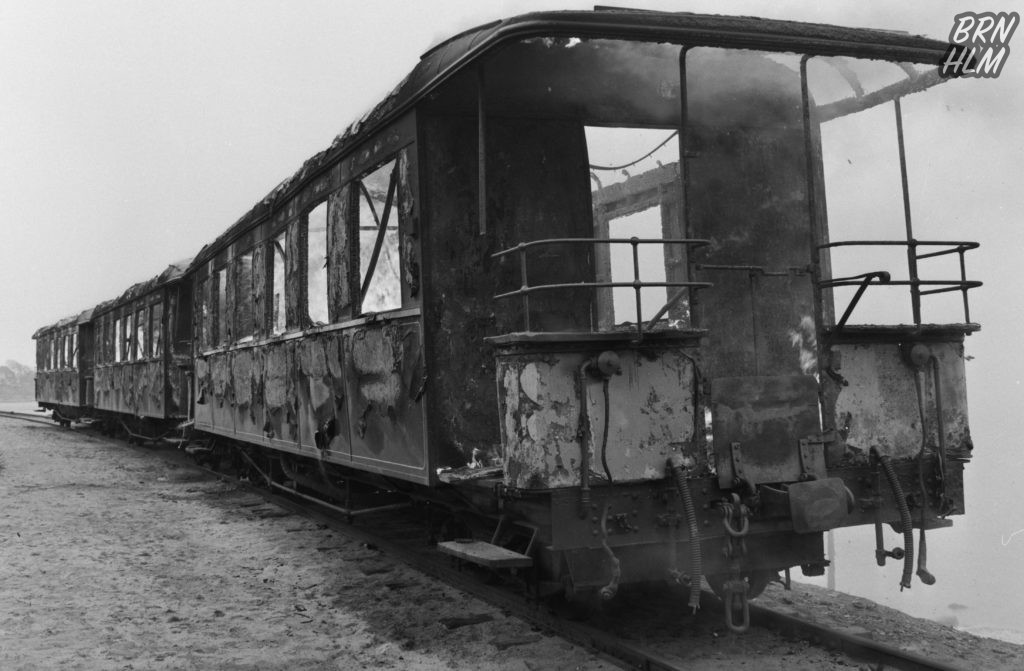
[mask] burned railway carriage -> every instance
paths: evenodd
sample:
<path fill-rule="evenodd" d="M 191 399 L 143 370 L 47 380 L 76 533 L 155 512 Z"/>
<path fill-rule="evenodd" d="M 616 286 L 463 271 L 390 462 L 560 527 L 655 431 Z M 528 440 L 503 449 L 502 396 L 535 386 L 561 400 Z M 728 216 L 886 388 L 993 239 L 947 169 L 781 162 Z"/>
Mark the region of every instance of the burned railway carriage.
<path fill-rule="evenodd" d="M 878 562 L 901 553 L 882 547 L 882 522 L 904 534 L 904 586 L 910 586 L 915 529 L 932 529 L 963 509 L 962 468 L 972 449 L 966 418 L 963 339 L 977 328 L 968 315 L 964 255 L 975 244 L 917 239 L 912 225 L 908 161 L 904 127 L 928 116 L 945 44 L 904 34 L 752 19 L 620 11 L 531 14 L 464 33 L 434 48 L 391 95 L 199 254 L 179 285 L 191 288 L 195 428 L 238 451 L 269 482 L 335 498 L 342 481 L 365 479 L 444 504 L 490 540 L 442 542 L 450 554 L 491 567 L 533 567 L 543 590 L 597 588 L 611 598 L 621 582 L 703 576 L 728 600 L 731 626 L 743 628 L 745 601 L 781 569 L 799 565 L 811 575 L 824 569 L 823 530 L 873 522 L 879 532 Z M 99 383 L 107 356 L 96 372 L 97 406 L 142 415 L 142 404 L 102 403 L 110 383 Z M 139 399 L 141 372 L 113 377 L 113 394 Z M 91 326 L 108 340 L 112 313 L 95 312 Z M 953 317 L 934 323 L 948 296 L 956 299 Z M 921 551 L 916 572 L 931 582 Z M 129 323 L 144 301 L 119 314 Z"/>
<path fill-rule="evenodd" d="M 158 276 L 130 287 L 122 296 L 99 305 L 77 316 L 39 330 L 33 337 L 37 340 L 37 370 L 36 399 L 43 407 L 54 408 L 54 418 L 65 424 L 85 416 L 101 422 L 106 430 L 127 431 L 131 437 L 150 438 L 190 416 L 191 324 L 191 284 L 185 273 L 190 261 L 186 260 L 170 266 Z"/>

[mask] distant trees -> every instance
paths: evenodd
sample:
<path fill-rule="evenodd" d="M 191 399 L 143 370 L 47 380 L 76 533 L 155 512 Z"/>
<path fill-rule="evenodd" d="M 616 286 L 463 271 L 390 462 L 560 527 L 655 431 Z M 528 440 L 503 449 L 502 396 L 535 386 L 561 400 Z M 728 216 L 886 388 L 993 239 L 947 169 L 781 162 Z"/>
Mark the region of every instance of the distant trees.
<path fill-rule="evenodd" d="M 0 368 L 0 401 L 31 401 L 34 397 L 34 379 L 35 373 L 34 369 L 12 360 L 7 360 Z"/>

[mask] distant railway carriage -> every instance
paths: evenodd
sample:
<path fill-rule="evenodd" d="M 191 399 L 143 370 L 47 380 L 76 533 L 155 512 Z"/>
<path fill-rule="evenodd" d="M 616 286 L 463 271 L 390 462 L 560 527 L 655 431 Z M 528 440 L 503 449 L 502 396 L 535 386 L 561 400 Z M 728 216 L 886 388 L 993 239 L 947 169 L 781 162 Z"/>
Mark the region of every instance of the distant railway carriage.
<path fill-rule="evenodd" d="M 64 319 L 52 325 L 41 328 L 33 335 L 36 345 L 35 399 L 42 407 L 53 410 L 53 417 L 63 425 L 68 425 L 88 412 L 93 405 L 92 336 L 91 309 L 78 315 Z"/>
<path fill-rule="evenodd" d="M 118 298 L 99 305 L 92 312 L 94 347 L 94 406 L 97 417 L 103 418 L 108 426 L 124 424 L 123 428 L 140 437 L 153 437 L 172 420 L 182 421 L 190 415 L 191 325 L 191 294 L 189 281 L 184 275 L 189 259 L 170 266 L 158 276 L 133 286 Z"/>
<path fill-rule="evenodd" d="M 907 549 L 901 586 L 909 586 L 914 562 L 912 528 L 932 529 L 963 510 L 962 465 L 973 449 L 967 422 L 963 338 L 980 327 L 970 321 L 964 257 L 975 243 L 919 239 L 912 224 L 904 127 L 926 114 L 945 43 L 898 33 L 744 18 L 608 10 L 525 15 L 463 33 L 435 47 L 385 100 L 181 268 L 85 316 L 96 345 L 95 409 L 166 420 L 187 416 L 217 450 L 234 450 L 270 484 L 337 500 L 345 482 L 363 480 L 442 505 L 459 524 L 490 540 L 441 543 L 443 551 L 490 567 L 535 567 L 541 591 L 594 589 L 609 599 L 623 582 L 704 577 L 728 602 L 729 626 L 744 628 L 744 604 L 783 568 L 820 574 L 826 564 L 821 534 L 828 529 L 874 522 L 879 533 L 878 561 L 901 554 L 882 547 L 881 523 L 900 529 Z M 929 324 L 934 293 L 959 297 L 957 318 Z M 858 314 L 907 307 L 889 323 L 864 324 Z M 66 325 L 36 334 L 44 362 L 54 338 Z M 38 386 L 44 406 L 62 403 L 47 384 Z M 845 167 L 849 154 L 870 167 L 865 173 Z M 916 574 L 933 581 L 920 554 Z M 191 403 L 181 381 L 192 375 Z"/>

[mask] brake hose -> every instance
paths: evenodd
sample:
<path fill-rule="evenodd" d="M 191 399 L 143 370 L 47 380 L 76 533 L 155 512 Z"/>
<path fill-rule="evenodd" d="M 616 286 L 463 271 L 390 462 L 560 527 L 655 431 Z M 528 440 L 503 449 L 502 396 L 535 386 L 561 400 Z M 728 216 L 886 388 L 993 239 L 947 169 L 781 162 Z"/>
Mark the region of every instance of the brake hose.
<path fill-rule="evenodd" d="M 903 559 L 903 572 L 900 584 L 901 589 L 910 588 L 914 556 L 913 537 L 913 528 L 908 506 L 895 472 L 887 456 L 881 455 L 876 448 L 872 446 L 871 453 L 878 459 L 895 498 L 900 513 L 902 532 L 904 537 L 905 553 Z"/>
<path fill-rule="evenodd" d="M 668 460 L 668 465 L 672 473 L 683 504 L 690 536 L 690 585 L 688 605 L 695 614 L 699 607 L 702 571 L 701 547 L 698 524 L 692 497 L 685 471 L 685 460 L 680 454 L 672 454 Z"/>

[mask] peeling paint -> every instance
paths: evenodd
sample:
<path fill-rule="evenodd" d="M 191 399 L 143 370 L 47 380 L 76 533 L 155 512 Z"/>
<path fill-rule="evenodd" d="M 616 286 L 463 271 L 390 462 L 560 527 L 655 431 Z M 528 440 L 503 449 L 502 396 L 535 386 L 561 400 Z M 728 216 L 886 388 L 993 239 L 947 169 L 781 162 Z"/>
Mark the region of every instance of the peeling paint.
<path fill-rule="evenodd" d="M 924 393 L 926 431 L 922 432 L 915 370 L 907 363 L 897 343 L 832 344 L 832 351 L 841 353 L 843 385 L 831 379 L 827 381 L 835 398 L 835 423 L 845 429 L 845 461 L 864 464 L 872 447 L 894 459 L 912 459 L 919 454 L 923 441 L 927 455 L 934 454 L 939 444 L 937 431 L 939 423 L 934 383 L 929 367 L 924 376 Z M 966 386 L 962 343 L 928 343 L 938 363 L 942 411 L 941 422 L 944 429 L 947 454 L 968 457 L 972 448 L 967 415 Z"/>
<path fill-rule="evenodd" d="M 502 404 L 502 434 L 506 485 L 525 488 L 572 487 L 580 483 L 580 395 L 578 371 L 590 354 L 580 352 L 529 354 L 499 352 L 497 378 Z M 603 456 L 615 481 L 663 478 L 666 455 L 691 441 L 694 427 L 693 364 L 681 353 L 668 349 L 653 352 L 654 366 L 644 362 L 652 357 L 652 351 L 618 350 L 624 374 L 613 376 L 608 383 L 609 402 L 608 437 Z M 602 451 L 605 414 L 604 386 L 600 378 L 588 377 L 585 383 L 591 468 L 595 478 L 604 478 Z"/>

